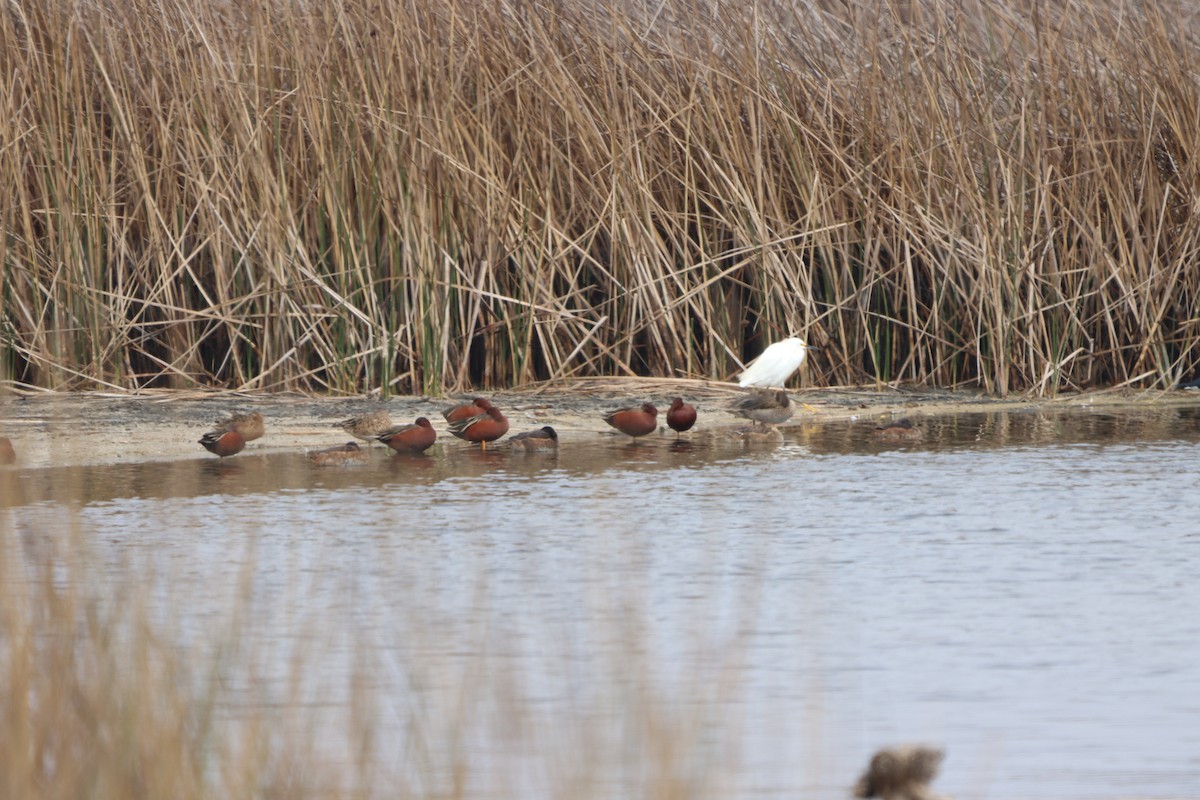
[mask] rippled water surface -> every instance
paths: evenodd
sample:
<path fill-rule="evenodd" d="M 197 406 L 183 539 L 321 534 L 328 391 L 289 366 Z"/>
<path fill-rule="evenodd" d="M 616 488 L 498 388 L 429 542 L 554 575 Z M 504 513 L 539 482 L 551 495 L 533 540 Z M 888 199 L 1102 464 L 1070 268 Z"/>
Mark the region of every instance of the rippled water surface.
<path fill-rule="evenodd" d="M 336 711 L 356 696 L 379 719 L 381 750 L 411 748 L 412 721 L 450 714 L 476 721 L 454 744 L 471 753 L 480 793 L 534 796 L 546 782 L 538 758 L 598 758 L 594 781 L 618 796 L 647 777 L 633 767 L 656 742 L 641 720 L 657 721 L 684 750 L 712 765 L 679 769 L 710 776 L 720 797 L 842 797 L 876 747 L 909 740 L 934 743 L 949 753 L 935 788 L 959 798 L 1196 798 L 1200 781 L 1200 417 L 1193 409 L 1131 414 L 988 414 L 926 419 L 923 441 L 879 443 L 867 423 L 830 423 L 789 429 L 782 441 L 749 444 L 700 436 L 677 444 L 666 438 L 630 444 L 612 437 L 566 444 L 557 456 L 470 452 L 455 441 L 419 459 L 373 452 L 369 465 L 348 469 L 315 469 L 299 454 L 243 454 L 233 459 L 0 473 L 5 528 L 34 561 L 41 531 L 74 524 L 114 584 L 141 574 L 183 642 L 201 640 L 243 603 L 250 637 L 264 653 L 259 684 L 228 682 L 250 704 L 296 694 L 296 664 L 303 662 L 302 696 Z"/>

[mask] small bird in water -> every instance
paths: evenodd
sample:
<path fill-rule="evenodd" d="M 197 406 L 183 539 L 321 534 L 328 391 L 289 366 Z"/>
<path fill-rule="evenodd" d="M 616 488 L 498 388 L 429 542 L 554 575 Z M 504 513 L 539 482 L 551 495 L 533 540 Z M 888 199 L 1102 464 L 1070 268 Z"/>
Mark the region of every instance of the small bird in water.
<path fill-rule="evenodd" d="M 921 746 L 904 746 L 906 747 L 880 749 L 872 758 L 867 769 L 859 779 L 855 787 L 854 796 L 858 798 L 881 798 L 885 800 L 940 800 L 941 796 L 934 793 L 928 785 L 935 779 L 944 755 L 943 750 Z"/>
<path fill-rule="evenodd" d="M 604 417 L 605 422 L 622 433 L 635 438 L 653 433 L 657 428 L 657 409 L 652 403 L 645 403 L 638 407 L 627 407 L 611 412 Z"/>
<path fill-rule="evenodd" d="M 341 466 L 366 463 L 369 459 L 367 451 L 361 449 L 357 443 L 351 441 L 341 445 L 307 453 L 307 458 L 314 464 L 318 466 Z"/>
<path fill-rule="evenodd" d="M 455 423 L 485 413 L 493 405 L 485 398 L 479 397 L 473 399 L 469 402 L 451 407 L 443 410 L 442 415 L 448 423 Z"/>
<path fill-rule="evenodd" d="M 265 427 L 262 415 L 258 411 L 248 413 L 235 413 L 224 419 L 216 421 L 213 432 L 222 433 L 235 430 L 245 442 L 253 441 L 263 436 Z"/>
<path fill-rule="evenodd" d="M 791 419 L 795 413 L 795 404 L 787 392 L 780 390 L 769 391 L 765 390 L 757 390 L 734 402 L 730 409 L 736 414 L 753 421 L 758 425 L 772 426 L 781 424 Z"/>
<path fill-rule="evenodd" d="M 498 408 L 490 404 L 485 413 L 479 413 L 466 419 L 461 419 L 452 423 L 449 428 L 450 433 L 458 438 L 471 442 L 480 444 L 483 450 L 487 450 L 487 443 L 500 438 L 509 431 L 509 422 Z"/>
<path fill-rule="evenodd" d="M 543 426 L 542 428 L 517 434 L 511 437 L 508 441 L 512 446 L 522 448 L 529 451 L 556 449 L 558 445 L 558 434 L 552 426 Z"/>
<path fill-rule="evenodd" d="M 394 425 L 387 410 L 381 409 L 369 414 L 355 416 L 339 421 L 335 425 L 356 438 L 371 442 L 375 441 L 379 435 Z"/>
<path fill-rule="evenodd" d="M 693 427 L 697 419 L 697 411 L 692 405 L 685 403 L 681 397 L 674 397 L 666 416 L 667 425 L 678 434 L 686 431 Z"/>
<path fill-rule="evenodd" d="M 782 388 L 789 378 L 801 367 L 811 346 L 798 337 L 791 337 L 770 345 L 738 375 L 738 382 L 741 387 L 770 388 Z"/>
<path fill-rule="evenodd" d="M 426 417 L 418 417 L 413 424 L 394 426 L 376 436 L 376 439 L 397 452 L 423 452 L 433 445 L 437 437 L 436 431 Z"/>
<path fill-rule="evenodd" d="M 875 438 L 886 440 L 914 440 L 922 438 L 923 434 L 922 428 L 916 425 L 909 418 L 903 418 L 880 426 L 875 427 L 872 433 Z"/>
<path fill-rule="evenodd" d="M 16 463 L 16 453 L 10 440 L 6 437 L 0 436 L 0 465 L 10 465 Z"/>
<path fill-rule="evenodd" d="M 246 443 L 244 436 L 235 429 L 231 428 L 224 431 L 217 430 L 205 433 L 199 441 L 206 449 L 222 458 L 234 455 L 242 451 Z"/>

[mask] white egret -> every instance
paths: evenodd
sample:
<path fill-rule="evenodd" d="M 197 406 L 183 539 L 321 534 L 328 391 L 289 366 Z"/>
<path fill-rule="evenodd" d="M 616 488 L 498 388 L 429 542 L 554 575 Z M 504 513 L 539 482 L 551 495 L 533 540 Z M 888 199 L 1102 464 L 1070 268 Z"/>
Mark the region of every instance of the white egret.
<path fill-rule="evenodd" d="M 800 367 L 804 362 L 809 346 L 801 338 L 791 337 L 770 345 L 738 375 L 738 384 L 743 387 L 771 388 L 784 386 L 786 382 Z"/>

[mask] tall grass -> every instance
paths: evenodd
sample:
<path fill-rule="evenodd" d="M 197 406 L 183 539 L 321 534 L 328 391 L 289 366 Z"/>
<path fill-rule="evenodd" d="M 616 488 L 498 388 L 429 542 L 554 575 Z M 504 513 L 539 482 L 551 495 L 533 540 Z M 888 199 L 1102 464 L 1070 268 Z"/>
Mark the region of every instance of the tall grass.
<path fill-rule="evenodd" d="M 0 602 L 0 795 L 13 798 L 260 797 L 305 797 L 318 795 L 306 789 L 316 770 L 303 768 L 313 742 L 308 731 L 291 729 L 284 736 L 270 714 L 249 710 L 232 721 L 219 658 L 206 665 L 193 664 L 164 625 L 155 623 L 152 598 L 133 581 L 109 596 L 98 590 L 99 562 L 82 556 L 85 549 L 81 536 L 25 532 L 24 545 L 35 553 L 28 561 L 19 557 L 18 536 L 6 537 L 0 552 L 0 573 L 5 580 Z"/>
<path fill-rule="evenodd" d="M 1167 385 L 1200 366 L 1198 15 L 1190 2 L 907 0 L 891 2 L 587 2 L 508 0 L 335 0 L 313 3 L 260 0 L 36 0 L 6 4 L 0 17 L 0 366 L 14 381 L 53 388 L 224 385 L 246 389 L 433 391 L 590 375 L 727 376 L 770 341 L 793 330 L 826 347 L 808 375 L 815 384 L 892 381 L 1042 392 L 1099 385 Z"/>
<path fill-rule="evenodd" d="M 564 637 L 561 649 L 528 651 L 515 631 L 538 630 L 539 617 L 517 623 L 484 607 L 467 619 L 416 605 L 411 597 L 359 598 L 352 604 L 310 602 L 313 597 L 355 593 L 329 572 L 300 579 L 278 598 L 273 577 L 248 560 L 234 575 L 194 574 L 195 552 L 185 555 L 191 574 L 162 574 L 160 560 L 123 544 L 98 543 L 58 508 L 47 508 L 48 528 L 0 515 L 0 798 L 356 798 L 605 798 L 620 796 L 656 799 L 729 797 L 762 779 L 743 763 L 744 718 L 731 708 L 746 691 L 745 644 L 736 634 L 696 633 L 685 639 L 690 657 L 659 664 L 648 597 L 625 597 L 622 626 L 589 620 L 605 646 L 596 654 L 589 644 Z M 753 613 L 755 597 L 746 597 L 738 611 Z"/>

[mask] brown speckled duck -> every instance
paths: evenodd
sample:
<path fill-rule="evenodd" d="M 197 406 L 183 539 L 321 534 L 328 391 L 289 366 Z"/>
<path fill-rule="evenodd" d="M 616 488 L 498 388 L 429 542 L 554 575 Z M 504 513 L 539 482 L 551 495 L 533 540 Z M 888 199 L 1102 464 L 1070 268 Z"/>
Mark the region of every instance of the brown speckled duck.
<path fill-rule="evenodd" d="M 366 463 L 369 459 L 369 454 L 354 442 L 348 442 L 341 445 L 307 453 L 309 461 L 318 466 L 345 466 Z"/>
<path fill-rule="evenodd" d="M 248 413 L 235 413 L 224 419 L 217 421 L 214 426 L 214 433 L 224 433 L 230 431 L 236 431 L 246 443 L 262 437 L 265 429 L 263 417 L 260 412 L 250 412 Z"/>
<path fill-rule="evenodd" d="M 370 442 L 376 441 L 379 435 L 395 425 L 385 409 L 380 410 L 367 414 L 350 417 L 335 423 L 335 427 L 340 428 L 356 438 Z"/>
<path fill-rule="evenodd" d="M 794 416 L 796 408 L 792 398 L 783 390 L 759 390 L 735 401 L 731 408 L 733 412 L 760 425 L 778 425 L 788 421 Z"/>

